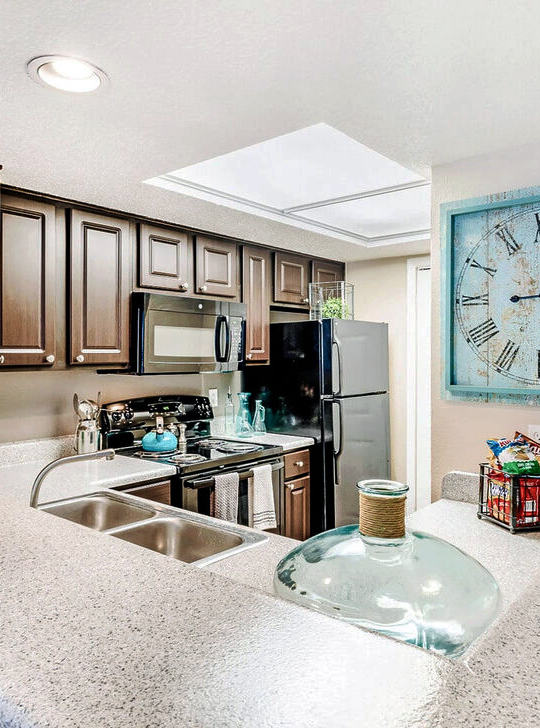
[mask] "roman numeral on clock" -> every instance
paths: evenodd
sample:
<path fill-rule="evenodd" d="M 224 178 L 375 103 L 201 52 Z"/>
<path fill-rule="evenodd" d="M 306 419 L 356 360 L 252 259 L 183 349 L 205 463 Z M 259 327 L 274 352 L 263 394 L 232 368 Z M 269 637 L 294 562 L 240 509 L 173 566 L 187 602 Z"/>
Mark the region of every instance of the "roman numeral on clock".
<path fill-rule="evenodd" d="M 462 295 L 461 302 L 463 306 L 469 306 L 488 305 L 489 301 L 488 296 L 490 295 L 487 293 L 475 296 Z"/>
<path fill-rule="evenodd" d="M 520 347 L 514 343 L 512 341 L 508 340 L 499 356 L 494 364 L 499 368 L 508 371 L 509 371 L 519 351 Z"/>
<path fill-rule="evenodd" d="M 487 273 L 492 277 L 496 274 L 497 270 L 483 265 L 479 263 L 475 260 L 473 260 L 471 264 L 471 268 L 475 268 L 483 270 Z"/>
<path fill-rule="evenodd" d="M 494 336 L 500 332 L 494 321 L 491 318 L 469 330 L 468 335 L 475 346 L 480 347 Z"/>
<path fill-rule="evenodd" d="M 507 250 L 508 254 L 511 255 L 520 250 L 522 246 L 518 243 L 508 229 L 509 228 L 504 227 L 496 231 L 496 235 L 505 243 Z"/>

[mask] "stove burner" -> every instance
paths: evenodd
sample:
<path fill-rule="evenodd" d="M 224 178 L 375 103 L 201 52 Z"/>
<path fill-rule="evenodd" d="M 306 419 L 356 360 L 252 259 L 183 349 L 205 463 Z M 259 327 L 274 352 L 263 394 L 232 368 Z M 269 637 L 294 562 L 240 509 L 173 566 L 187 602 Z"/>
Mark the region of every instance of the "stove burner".
<path fill-rule="evenodd" d="M 179 454 L 179 450 L 160 451 L 162 452 L 154 452 L 142 450 L 138 450 L 135 454 L 139 457 L 144 458 L 169 458 L 178 454 Z"/>
<path fill-rule="evenodd" d="M 195 464 L 207 461 L 209 459 L 199 454 L 174 454 L 166 459 L 179 465 L 188 465 Z"/>
<path fill-rule="evenodd" d="M 208 448 L 216 450 L 223 453 L 240 454 L 259 451 L 263 449 L 263 446 L 253 443 L 229 441 L 216 439 L 217 440 L 209 439 L 198 442 L 199 448 Z"/>

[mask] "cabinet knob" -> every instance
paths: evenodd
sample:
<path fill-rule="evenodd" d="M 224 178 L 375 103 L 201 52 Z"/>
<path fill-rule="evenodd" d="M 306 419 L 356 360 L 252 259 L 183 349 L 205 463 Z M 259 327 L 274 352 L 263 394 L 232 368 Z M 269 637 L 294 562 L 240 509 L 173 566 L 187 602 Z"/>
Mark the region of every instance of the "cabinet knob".
<path fill-rule="evenodd" d="M 297 467 L 303 467 L 304 463 L 303 461 L 299 460 L 300 461 L 297 461 L 293 464 Z"/>
<path fill-rule="evenodd" d="M 188 290 L 188 286 L 187 283 L 183 282 L 182 281 L 179 285 L 179 289 L 181 292 L 185 292 Z"/>
<path fill-rule="evenodd" d="M 5 363 L 5 359 L 4 355 L 0 355 L 0 365 Z"/>
<path fill-rule="evenodd" d="M 251 360 L 253 356 L 251 353 L 246 355 L 246 359 Z"/>
<path fill-rule="evenodd" d="M 295 486 L 295 484 L 293 483 L 285 483 L 286 487 L 291 490 L 294 490 Z"/>
<path fill-rule="evenodd" d="M 201 285 L 203 286 L 199 286 L 198 290 L 201 292 L 206 292 L 208 289 L 207 285 Z"/>
<path fill-rule="evenodd" d="M 45 358 L 46 362 L 51 363 L 53 363 L 55 360 L 55 356 L 52 354 L 45 356 Z"/>
<path fill-rule="evenodd" d="M 307 298 L 303 298 L 301 302 L 304 304 L 305 304 L 309 303 L 309 299 Z"/>
<path fill-rule="evenodd" d="M 84 362 L 84 355 L 80 354 L 76 357 L 76 361 L 80 363 Z"/>

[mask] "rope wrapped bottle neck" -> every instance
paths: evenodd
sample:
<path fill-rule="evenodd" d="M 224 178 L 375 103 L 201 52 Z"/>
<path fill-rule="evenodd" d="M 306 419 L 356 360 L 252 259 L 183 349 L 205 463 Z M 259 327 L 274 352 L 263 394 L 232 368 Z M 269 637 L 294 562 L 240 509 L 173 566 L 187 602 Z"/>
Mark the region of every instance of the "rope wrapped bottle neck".
<path fill-rule="evenodd" d="M 358 482 L 359 496 L 359 529 L 362 536 L 385 539 L 397 539 L 405 537 L 405 509 L 408 486 L 395 481 L 385 480 L 367 480 Z"/>

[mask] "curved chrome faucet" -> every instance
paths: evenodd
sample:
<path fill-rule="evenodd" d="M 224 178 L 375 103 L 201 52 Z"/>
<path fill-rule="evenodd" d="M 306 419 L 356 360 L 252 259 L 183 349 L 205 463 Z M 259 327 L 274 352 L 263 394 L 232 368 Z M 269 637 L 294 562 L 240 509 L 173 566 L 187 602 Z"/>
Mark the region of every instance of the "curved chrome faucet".
<path fill-rule="evenodd" d="M 38 474 L 33 484 L 30 499 L 30 506 L 36 508 L 38 504 L 39 493 L 44 479 L 51 471 L 60 465 L 91 460 L 95 460 L 105 458 L 111 461 L 115 456 L 115 452 L 112 448 L 89 453 L 81 454 L 60 458 L 46 465 Z"/>

